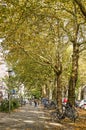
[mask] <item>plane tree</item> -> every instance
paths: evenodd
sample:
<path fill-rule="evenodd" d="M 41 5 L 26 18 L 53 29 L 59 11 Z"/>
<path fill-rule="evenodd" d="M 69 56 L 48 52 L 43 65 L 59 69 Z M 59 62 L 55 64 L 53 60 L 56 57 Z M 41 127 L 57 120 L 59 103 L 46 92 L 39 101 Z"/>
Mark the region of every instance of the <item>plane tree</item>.
<path fill-rule="evenodd" d="M 45 84 L 46 80 L 50 81 L 55 79 L 56 83 L 56 89 L 55 87 L 56 95 L 56 99 L 59 106 L 61 109 L 61 102 L 62 98 L 61 95 L 62 91 L 61 84 L 62 75 L 61 77 L 63 70 L 67 75 L 66 71 L 70 69 L 66 67 L 65 67 L 68 62 L 70 61 L 71 64 L 70 70 L 70 74 L 68 73 L 67 77 L 69 78 L 70 76 L 69 83 L 69 99 L 72 104 L 74 104 L 75 96 L 75 89 L 77 81 L 78 75 L 78 67 L 79 51 L 83 50 L 85 44 L 83 44 L 85 40 L 84 29 L 85 25 L 85 21 L 82 16 L 83 15 L 79 14 L 79 9 L 77 5 L 75 4 L 73 0 L 68 2 L 68 1 L 65 2 L 60 0 L 56 1 L 57 0 L 51 1 L 40 1 L 42 0 L 30 1 L 26 0 L 22 1 L 23 0 L 17 1 L 10 1 L 4 0 L 6 1 L 0 3 L 2 15 L 1 18 L 1 32 L 0 36 L 3 40 L 2 44 L 4 52 L 5 59 L 6 59 L 8 64 L 13 67 L 20 81 L 25 83 L 27 86 L 35 84 L 35 82 Z M 72 45 L 73 50 L 72 55 L 71 62 L 69 57 L 68 61 L 64 60 L 64 59 L 68 45 Z"/>
<path fill-rule="evenodd" d="M 75 1 L 71 0 L 72 1 L 66 1 L 63 3 L 64 7 L 63 5 L 63 10 L 65 10 L 65 12 L 70 14 L 69 20 L 68 18 L 67 18 L 65 26 L 63 26 L 63 30 L 66 32 L 70 42 L 72 45 L 72 54 L 71 63 L 72 63 L 70 75 L 68 89 L 68 98 L 70 102 L 70 103 L 74 105 L 75 101 L 75 89 L 77 85 L 78 77 L 78 69 L 79 65 L 78 61 L 79 63 L 80 52 L 86 49 L 86 41 L 85 34 L 86 32 L 84 28 L 86 28 L 86 24 L 85 20 L 82 16 L 82 12 L 80 12 L 80 10 Z M 68 9 L 68 6 L 70 6 L 70 9 Z M 86 4 L 85 2 L 84 4 Z"/>

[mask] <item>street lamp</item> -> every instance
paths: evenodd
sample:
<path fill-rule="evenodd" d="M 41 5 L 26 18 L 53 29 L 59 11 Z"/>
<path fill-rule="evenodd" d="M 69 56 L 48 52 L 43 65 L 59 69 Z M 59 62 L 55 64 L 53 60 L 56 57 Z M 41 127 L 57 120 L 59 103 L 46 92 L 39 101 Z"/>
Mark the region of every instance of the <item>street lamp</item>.
<path fill-rule="evenodd" d="M 10 105 L 10 90 L 8 94 L 9 107 L 9 115 L 10 113 L 10 108 L 11 110 Z M 9 78 L 10 81 L 10 77 L 13 75 L 13 71 L 12 70 L 8 70 Z"/>

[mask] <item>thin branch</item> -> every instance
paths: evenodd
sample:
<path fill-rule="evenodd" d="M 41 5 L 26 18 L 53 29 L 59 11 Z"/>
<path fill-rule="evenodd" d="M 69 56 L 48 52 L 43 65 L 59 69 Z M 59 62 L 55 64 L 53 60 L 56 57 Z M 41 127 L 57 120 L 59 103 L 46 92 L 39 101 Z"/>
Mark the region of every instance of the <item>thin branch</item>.
<path fill-rule="evenodd" d="M 7 34 L 6 40 L 7 39 L 11 36 L 14 35 L 14 34 L 17 30 L 20 25 L 22 25 L 23 22 L 24 24 L 25 19 L 22 19 L 25 12 L 25 10 L 22 10 L 24 11 L 20 11 L 22 12 L 18 20 L 16 26 L 15 24 L 15 28 L 11 31 L 12 33 L 11 32 L 8 36 Z M 26 7 L 28 0 L 26 0 L 22 8 L 25 7 Z"/>
<path fill-rule="evenodd" d="M 71 35 L 70 32 L 63 27 L 62 26 L 63 31 L 65 31 L 66 32 L 68 36 L 70 41 L 73 42 L 74 42 L 74 40 Z"/>
<path fill-rule="evenodd" d="M 79 53 L 80 53 L 85 50 L 86 50 L 86 47 L 83 47 L 80 51 L 79 49 Z"/>
<path fill-rule="evenodd" d="M 85 7 L 82 3 L 81 0 L 75 0 L 76 4 L 79 6 L 80 10 L 82 13 L 86 21 L 86 11 Z"/>
<path fill-rule="evenodd" d="M 79 45 L 80 46 L 86 44 L 86 41 L 78 43 Z"/>
<path fill-rule="evenodd" d="M 28 53 L 29 52 L 24 49 L 24 47 L 21 46 L 20 43 L 17 43 L 19 46 L 20 49 L 22 49 L 23 52 L 28 56 L 30 56 L 35 62 L 41 65 L 45 66 L 51 64 L 48 59 L 47 59 L 45 57 L 42 56 L 34 53 L 34 52 L 31 52 L 32 54 L 37 55 L 40 58 L 40 60 L 42 60 L 44 63 L 38 61 L 34 57 Z M 45 63 L 45 64 L 44 63 Z"/>
<path fill-rule="evenodd" d="M 76 15 L 71 11 L 65 8 L 61 8 L 61 10 L 65 11 L 74 16 Z"/>

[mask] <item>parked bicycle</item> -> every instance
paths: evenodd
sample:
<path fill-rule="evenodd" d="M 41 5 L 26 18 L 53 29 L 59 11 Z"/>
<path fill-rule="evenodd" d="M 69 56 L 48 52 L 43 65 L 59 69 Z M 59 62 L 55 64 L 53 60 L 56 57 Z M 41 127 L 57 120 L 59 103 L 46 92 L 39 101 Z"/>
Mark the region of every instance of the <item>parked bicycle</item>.
<path fill-rule="evenodd" d="M 45 102 L 44 107 L 45 108 L 51 110 L 52 109 L 56 109 L 57 106 L 56 105 L 54 101 L 49 101 L 51 102 Z"/>
<path fill-rule="evenodd" d="M 75 122 L 79 115 L 76 109 L 74 108 L 76 107 L 74 107 L 68 103 L 66 104 L 64 104 L 63 107 L 64 108 L 62 113 L 61 111 L 60 113 L 59 109 L 57 109 L 53 112 L 51 114 L 53 120 L 56 121 L 60 121 L 65 118 L 66 118 L 66 117 Z"/>
<path fill-rule="evenodd" d="M 62 106 L 64 107 L 63 114 L 64 116 L 69 118 L 71 120 L 75 122 L 75 121 L 79 116 L 79 114 L 75 107 L 73 106 L 68 102 L 68 103 Z"/>
<path fill-rule="evenodd" d="M 51 113 L 52 119 L 54 121 L 58 121 L 58 122 L 65 118 L 65 115 L 64 117 L 63 113 L 60 112 L 59 109 L 57 109 Z"/>

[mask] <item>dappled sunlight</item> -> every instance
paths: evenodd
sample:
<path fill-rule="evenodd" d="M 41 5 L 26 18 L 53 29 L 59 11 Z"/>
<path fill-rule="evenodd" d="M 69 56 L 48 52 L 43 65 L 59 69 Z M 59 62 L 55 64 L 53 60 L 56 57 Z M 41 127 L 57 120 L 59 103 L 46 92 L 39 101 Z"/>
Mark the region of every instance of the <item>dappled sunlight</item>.
<path fill-rule="evenodd" d="M 58 126 L 62 127 L 63 125 L 59 123 L 51 122 L 45 122 L 46 124 L 54 126 Z"/>
<path fill-rule="evenodd" d="M 43 114 L 45 112 L 39 111 L 35 110 L 37 111 L 33 110 L 35 111 L 28 111 L 28 112 L 32 113 L 36 113 L 39 114 L 37 113 Z"/>
<path fill-rule="evenodd" d="M 48 120 L 52 118 L 49 117 L 39 116 L 40 119 L 46 119 L 44 120 L 48 119 Z"/>
<path fill-rule="evenodd" d="M 35 121 L 31 120 L 25 120 L 22 122 L 29 123 L 35 123 Z"/>
<path fill-rule="evenodd" d="M 20 112 L 26 112 L 26 110 L 20 110 Z"/>
<path fill-rule="evenodd" d="M 22 119 L 19 119 L 11 118 L 12 121 L 22 121 Z"/>
<path fill-rule="evenodd" d="M 75 123 L 70 120 L 67 118 L 66 118 L 60 122 L 58 121 L 60 120 L 55 120 L 57 121 L 52 120 L 51 116 L 49 112 L 50 111 L 45 111 L 42 109 L 31 107 L 28 105 L 29 106 L 22 107 L 20 111 L 20 109 L 16 112 L 14 114 L 14 112 L 10 114 L 10 117 L 8 113 L 7 115 L 1 114 L 2 115 L 0 119 L 0 130 L 85 130 L 86 128 L 86 124 L 85 122 L 86 118 L 85 114 L 86 116 L 86 111 L 82 110 L 80 110 L 80 117 L 76 121 Z M 9 128 L 7 129 L 2 129 L 4 128 Z M 79 128 L 81 129 L 78 129 Z"/>

